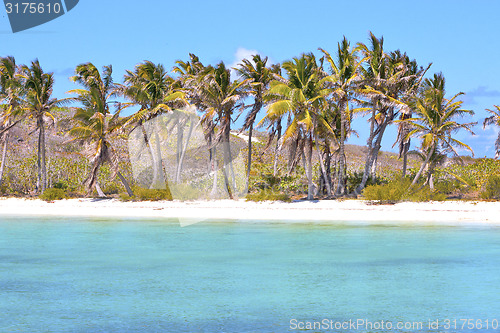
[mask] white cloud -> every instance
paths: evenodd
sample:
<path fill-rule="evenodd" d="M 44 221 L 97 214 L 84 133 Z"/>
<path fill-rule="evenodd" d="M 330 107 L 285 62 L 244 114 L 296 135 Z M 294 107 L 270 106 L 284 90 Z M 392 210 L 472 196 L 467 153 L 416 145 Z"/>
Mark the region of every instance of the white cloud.
<path fill-rule="evenodd" d="M 260 53 L 256 50 L 247 49 L 242 47 L 239 47 L 236 51 L 234 56 L 234 60 L 231 64 L 230 66 L 231 70 L 231 75 L 232 79 L 237 79 L 237 74 L 235 70 L 232 68 L 236 68 L 240 62 L 244 59 L 252 60 L 253 55 L 259 54 Z"/>

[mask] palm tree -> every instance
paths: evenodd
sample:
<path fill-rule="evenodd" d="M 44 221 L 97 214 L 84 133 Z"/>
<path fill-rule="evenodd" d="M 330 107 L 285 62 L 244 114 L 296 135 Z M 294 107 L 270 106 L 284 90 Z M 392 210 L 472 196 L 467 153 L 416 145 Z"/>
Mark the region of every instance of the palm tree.
<path fill-rule="evenodd" d="M 418 66 L 415 60 L 410 60 L 406 54 L 401 54 L 399 50 L 398 50 L 391 53 L 391 58 L 400 58 L 406 72 L 402 78 L 402 96 L 399 100 L 404 103 L 400 108 L 400 121 L 398 127 L 397 139 L 394 145 L 398 144 L 399 148 L 399 158 L 403 160 L 402 178 L 406 177 L 409 150 L 411 142 L 411 139 L 407 136 L 411 129 L 409 128 L 408 123 L 403 121 L 412 117 L 411 100 L 414 98 L 421 86 L 424 76 L 431 66 L 431 62 L 425 69 Z"/>
<path fill-rule="evenodd" d="M 376 175 L 377 158 L 381 147 L 382 139 L 386 129 L 394 120 L 401 110 L 403 120 L 411 116 L 410 110 L 404 102 L 415 90 L 415 82 L 422 78 L 425 71 L 419 70 L 414 60 L 410 61 L 408 56 L 398 50 L 388 54 L 384 52 L 383 45 L 384 39 L 375 37 L 370 31 L 371 48 L 362 43 L 358 44 L 366 59 L 366 68 L 360 67 L 363 79 L 360 94 L 370 99 L 368 103 L 371 107 L 370 132 L 367 142 L 368 149 L 362 181 L 356 190 L 358 194 L 363 190 L 370 174 L 374 179 Z M 406 166 L 406 156 L 409 146 L 409 141 L 401 140 L 400 134 L 400 154 L 403 158 Z M 406 131 L 404 123 L 400 123 L 399 129 L 402 134 Z"/>
<path fill-rule="evenodd" d="M 156 145 L 156 150 L 154 150 L 150 143 L 150 139 L 144 127 L 144 123 L 176 108 L 186 104 L 183 93 L 174 90 L 174 80 L 167 73 L 161 64 L 156 65 L 150 61 L 145 61 L 135 66 L 134 71 L 127 71 L 124 80 L 126 85 L 120 85 L 118 91 L 135 105 L 139 105 L 140 109 L 133 115 L 128 118 L 124 125 L 127 126 L 131 124 L 132 128 L 140 127 L 143 133 L 145 143 L 150 152 L 153 164 L 153 188 L 166 188 L 165 180 L 162 175 L 162 162 L 159 138 L 158 133 L 154 133 Z M 178 137 L 182 138 L 182 127 L 179 121 Z"/>
<path fill-rule="evenodd" d="M 337 103 L 341 118 L 340 125 L 339 156 L 339 168 L 337 186 L 335 193 L 337 196 L 346 194 L 346 168 L 345 143 L 349 130 L 350 132 L 351 115 L 356 112 L 361 112 L 367 108 L 351 108 L 349 104 L 353 99 L 358 90 L 359 72 L 359 68 L 365 59 L 358 61 L 357 48 L 351 48 L 349 43 L 345 37 L 338 45 L 337 56 L 336 62 L 327 51 L 320 49 L 323 53 L 330 67 L 330 74 L 327 78 L 332 93 Z"/>
<path fill-rule="evenodd" d="M 204 66 L 203 64 L 195 54 L 189 53 L 189 61 L 177 60 L 173 69 L 173 73 L 180 74 L 175 84 L 178 91 L 184 92 L 188 103 L 195 106 L 198 112 L 202 114 L 206 114 L 206 105 L 203 101 L 203 90 L 201 89 L 204 76 L 208 73 L 213 70 L 213 66 Z M 216 152 L 215 145 L 212 145 L 215 127 L 214 117 L 203 117 L 201 120 L 204 127 L 204 134 L 208 144 L 209 159 L 208 162 L 208 172 L 214 172 L 213 189 L 212 193 L 215 193 L 217 185 L 217 169 L 215 156 Z"/>
<path fill-rule="evenodd" d="M 484 128 L 489 125 L 495 125 L 500 126 L 500 106 L 494 104 L 495 110 L 487 109 L 485 110 L 492 114 L 492 116 L 485 118 L 483 122 L 483 128 Z M 499 157 L 500 155 L 500 132 L 495 142 L 495 159 Z"/>
<path fill-rule="evenodd" d="M 330 126 L 320 114 L 326 107 L 326 97 L 330 91 L 324 87 L 324 81 L 313 54 L 304 54 L 299 58 L 294 58 L 290 61 L 286 61 L 281 65 L 287 74 L 287 79 L 273 80 L 268 91 L 265 95 L 265 99 L 270 102 L 266 115 L 260 124 L 279 121 L 288 114 L 290 121 L 283 137 L 283 144 L 291 145 L 291 160 L 302 157 L 305 161 L 306 173 L 308 181 L 308 200 L 313 199 L 312 162 L 312 153 L 315 139 L 317 140 L 316 132 L 320 126 L 333 132 Z M 320 167 L 324 168 L 322 162 Z"/>
<path fill-rule="evenodd" d="M 434 74 L 433 79 L 425 79 L 422 89 L 421 95 L 417 97 L 412 101 L 411 106 L 417 116 L 406 120 L 413 129 L 408 133 L 407 138 L 415 136 L 422 139 L 421 150 L 425 158 L 412 183 L 412 186 L 416 184 L 424 171 L 428 166 L 433 156 L 437 156 L 435 152 L 450 153 L 456 156 L 459 156 L 454 147 L 465 148 L 473 153 L 472 149 L 464 143 L 452 137 L 454 133 L 463 128 L 473 134 L 471 128 L 476 123 L 467 123 L 461 124 L 453 120 L 459 116 L 475 114 L 470 110 L 465 110 L 461 109 L 463 101 L 456 101 L 457 97 L 464 93 L 459 93 L 455 95 L 450 99 L 445 99 L 445 80 L 442 74 Z M 433 168 L 429 168 L 428 180 L 432 176 Z"/>
<path fill-rule="evenodd" d="M 227 174 L 226 168 L 229 166 L 231 170 L 233 178 L 233 189 L 235 186 L 235 178 L 232 169 L 232 159 L 230 147 L 230 135 L 232 116 L 236 109 L 242 109 L 244 106 L 242 99 L 246 94 L 246 89 L 251 80 L 247 79 L 242 81 L 232 81 L 230 75 L 230 70 L 226 68 L 222 61 L 215 67 L 206 67 L 204 71 L 197 76 L 197 81 L 198 85 L 197 92 L 204 111 L 203 119 L 205 123 L 209 124 L 218 125 L 218 132 L 212 145 L 223 143 L 223 147 L 224 163 L 223 172 L 226 189 L 231 200 L 233 197 Z M 211 131 L 214 129 L 211 125 L 207 130 Z"/>
<path fill-rule="evenodd" d="M 6 160 L 8 140 L 9 130 L 19 121 L 15 121 L 15 117 L 19 111 L 19 107 L 21 100 L 21 87 L 18 76 L 18 68 L 16 65 L 14 57 L 9 56 L 0 58 L 0 100 L 3 101 L 2 108 L 2 112 L 0 115 L 0 140 L 3 141 L 2 153 L 0 171 L 0 187 L 3 180 L 3 176 L 6 164 Z"/>
<path fill-rule="evenodd" d="M 273 77 L 271 73 L 276 72 L 276 67 L 272 68 L 266 67 L 268 59 L 267 57 L 262 58 L 259 54 L 252 56 L 252 61 L 244 58 L 237 71 L 242 79 L 251 79 L 250 89 L 249 93 L 254 97 L 254 103 L 251 108 L 246 117 L 242 130 L 248 130 L 248 155 L 247 172 L 246 187 L 248 190 L 250 174 L 252 157 L 252 140 L 253 128 L 256 117 L 263 107 L 263 94 L 266 92 Z"/>
<path fill-rule="evenodd" d="M 74 100 L 78 101 L 83 105 L 77 108 L 73 118 L 78 124 L 70 130 L 70 135 L 74 136 L 74 140 L 80 140 L 94 147 L 91 161 L 92 165 L 91 170 L 85 182 L 87 189 L 87 195 L 90 195 L 92 191 L 97 185 L 97 179 L 100 168 L 104 163 L 109 163 L 113 172 L 113 178 L 117 175 L 123 184 L 129 196 L 133 196 L 133 193 L 128 183 L 119 171 L 118 158 L 114 150 L 110 140 L 110 135 L 122 126 L 119 116 L 122 107 L 119 106 L 115 113 L 111 114 L 109 104 L 115 102 L 108 100 L 116 94 L 116 90 L 112 78 L 112 66 L 104 66 L 102 75 L 96 67 L 91 63 L 87 63 L 76 66 L 75 75 L 71 78 L 73 82 L 79 83 L 85 89 L 76 89 L 68 92 L 79 95 Z"/>
<path fill-rule="evenodd" d="M 60 105 L 66 101 L 52 98 L 54 80 L 53 73 L 45 73 L 41 67 L 39 61 L 36 60 L 32 62 L 30 67 L 25 65 L 21 67 L 19 76 L 20 76 L 25 97 L 22 106 L 23 112 L 30 118 L 34 119 L 36 123 L 36 129 L 39 133 L 38 139 L 37 160 L 37 189 L 39 193 L 43 193 L 47 186 L 46 153 L 46 127 L 48 121 L 54 122 L 54 118 L 50 112 L 54 108 Z"/>

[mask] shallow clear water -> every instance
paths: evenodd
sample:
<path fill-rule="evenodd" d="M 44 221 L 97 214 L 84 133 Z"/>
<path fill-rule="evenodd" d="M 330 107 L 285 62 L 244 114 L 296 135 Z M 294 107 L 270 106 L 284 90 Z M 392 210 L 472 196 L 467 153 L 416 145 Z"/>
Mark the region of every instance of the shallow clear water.
<path fill-rule="evenodd" d="M 493 332 L 494 319 L 500 321 L 500 228 L 341 226 L 229 223 L 205 223 L 183 228 L 173 221 L 104 220 L 92 219 L 39 219 L 1 218 L 0 223 L 0 332 L 289 332 L 301 324 L 326 319 L 335 322 L 362 319 L 375 323 L 384 320 L 392 323 L 412 321 L 424 323 L 421 332 Z M 427 327 L 429 320 L 457 319 L 456 328 L 434 330 Z M 337 330 L 324 326 L 312 331 L 379 332 L 384 330 L 364 327 Z M 482 320 L 482 329 L 462 329 L 460 319 Z M 391 332 L 412 332 L 418 329 L 395 329 Z"/>

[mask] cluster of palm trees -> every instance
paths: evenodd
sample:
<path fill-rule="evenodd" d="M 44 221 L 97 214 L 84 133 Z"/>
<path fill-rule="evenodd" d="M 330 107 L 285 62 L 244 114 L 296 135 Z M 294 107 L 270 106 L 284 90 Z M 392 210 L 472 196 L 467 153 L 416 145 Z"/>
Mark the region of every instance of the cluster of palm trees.
<path fill-rule="evenodd" d="M 1 184 L 6 161 L 5 157 L 6 155 L 9 130 L 20 122 L 25 119 L 29 119 L 33 121 L 35 125 L 35 132 L 38 131 L 37 164 L 37 182 L 36 187 L 39 192 L 43 192 L 47 186 L 46 154 L 45 150 L 46 129 L 49 123 L 56 121 L 51 113 L 53 109 L 64 104 L 66 101 L 57 99 L 52 97 L 54 78 L 52 73 L 45 73 L 42 69 L 38 60 L 32 61 L 31 66 L 23 65 L 17 66 L 13 57 L 5 57 L 0 59 L 0 97 L 4 103 L 0 117 L 0 135 L 3 141 L 2 164 L 0 175 L 0 184 Z"/>
<path fill-rule="evenodd" d="M 313 181 L 313 156 L 316 151 L 319 162 L 321 190 L 328 196 L 347 196 L 345 144 L 351 134 L 356 133 L 350 125 L 355 114 L 367 115 L 370 127 L 367 143 L 367 152 L 362 182 L 355 190 L 355 194 L 361 193 L 370 176 L 375 177 L 377 158 L 385 131 L 392 124 L 397 125 L 400 156 L 404 161 L 403 176 L 405 176 L 411 137 L 421 138 L 420 152 L 424 160 L 413 181 L 415 185 L 423 174 L 428 173 L 425 182 L 432 185 L 432 176 L 438 157 L 449 153 L 459 155 L 454 147 L 471 148 L 452 136 L 459 129 L 471 130 L 473 123 L 459 123 L 456 118 L 473 112 L 462 109 L 462 102 L 457 100 L 458 94 L 450 99 L 445 98 L 445 79 L 440 73 L 430 78 L 423 78 L 430 66 L 422 67 L 401 51 L 385 52 L 383 45 L 384 40 L 370 33 L 368 45 L 360 43 L 354 46 L 344 37 L 333 53 L 320 49 L 319 57 L 312 53 L 304 54 L 279 64 L 270 64 L 267 57 L 255 55 L 250 59 L 245 59 L 234 69 L 239 78 L 233 80 L 230 69 L 222 62 L 214 66 L 204 65 L 196 55 L 190 53 L 188 61 L 177 61 L 170 76 L 161 64 L 145 61 L 126 73 L 123 84 L 113 83 L 111 66 L 105 66 L 101 72 L 91 63 L 77 65 L 72 80 L 83 88 L 70 91 L 75 97 L 58 100 L 51 97 L 54 81 L 52 73 L 44 73 L 38 61 L 33 61 L 30 67 L 16 65 L 13 57 L 0 58 L 0 98 L 3 102 L 0 117 L 0 134 L 3 145 L 0 181 L 4 164 L 9 130 L 19 122 L 28 119 L 34 120 L 38 134 L 37 190 L 42 193 L 47 185 L 45 159 L 45 133 L 47 125 L 54 120 L 50 113 L 53 108 L 72 102 L 78 103 L 73 112 L 74 126 L 69 133 L 76 140 L 85 141 L 93 147 L 91 160 L 92 166 L 85 183 L 89 193 L 95 189 L 101 192 L 97 182 L 100 167 L 107 162 L 112 168 L 113 174 L 119 177 L 130 195 L 132 190 L 118 168 L 118 159 L 110 140 L 113 132 L 142 128 L 146 122 L 162 114 L 174 113 L 187 106 L 194 106 L 200 116 L 210 155 L 210 166 L 216 170 L 215 148 L 222 143 L 225 169 L 232 159 L 230 145 L 231 128 L 237 115 L 247 112 L 242 129 L 248 131 L 247 189 L 249 185 L 252 156 L 252 135 L 255 127 L 265 127 L 269 134 L 269 143 L 274 142 L 274 174 L 278 173 L 278 156 L 286 151 L 287 164 L 285 172 L 289 173 L 302 163 L 306 172 L 309 200 L 319 193 Z M 155 182 L 162 182 L 161 161 L 154 161 Z M 140 109 L 131 116 L 121 117 L 120 112 L 133 104 Z M 257 124 L 258 114 L 265 109 L 264 118 Z M 233 196 L 224 173 L 229 196 Z M 125 98 L 128 102 L 119 102 L 116 97 Z M 498 115 L 486 123 L 498 121 Z"/>

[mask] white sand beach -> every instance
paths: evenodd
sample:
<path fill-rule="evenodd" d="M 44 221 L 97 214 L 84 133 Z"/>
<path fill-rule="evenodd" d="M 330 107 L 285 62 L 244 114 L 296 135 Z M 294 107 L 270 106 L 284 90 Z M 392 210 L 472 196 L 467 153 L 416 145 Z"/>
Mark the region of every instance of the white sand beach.
<path fill-rule="evenodd" d="M 500 203 L 492 202 L 478 202 L 456 201 L 417 203 L 408 202 L 391 205 L 374 205 L 362 200 L 326 201 L 309 202 L 305 201 L 288 203 L 280 202 L 247 202 L 243 200 L 235 201 L 230 200 L 181 202 L 177 201 L 149 202 L 122 202 L 118 200 L 73 199 L 50 202 L 35 200 L 12 198 L 1 198 L 0 203 L 0 216 L 27 216 L 42 216 L 146 218 L 178 218 L 182 226 L 208 220 L 248 220 L 258 222 L 270 221 L 291 223 L 352 224 L 378 224 L 399 225 L 403 224 L 430 225 L 500 225 Z"/>

